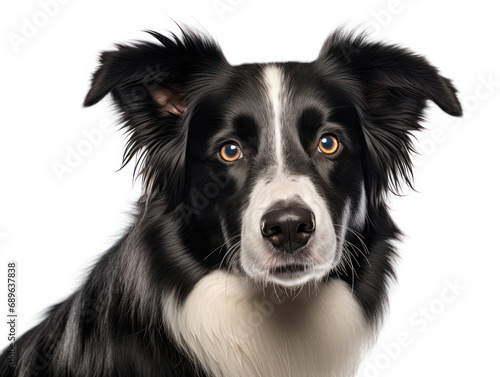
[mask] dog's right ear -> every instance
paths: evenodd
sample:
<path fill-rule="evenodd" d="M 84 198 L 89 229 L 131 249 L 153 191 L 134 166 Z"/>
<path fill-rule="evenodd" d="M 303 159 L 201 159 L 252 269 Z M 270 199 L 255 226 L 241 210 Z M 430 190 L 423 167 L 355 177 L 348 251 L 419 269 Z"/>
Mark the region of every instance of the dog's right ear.
<path fill-rule="evenodd" d="M 91 87 L 84 101 L 84 106 L 92 106 L 104 98 L 107 94 L 111 93 L 121 110 L 125 111 L 129 108 L 137 108 L 140 102 L 144 101 L 156 106 L 165 115 L 172 114 L 181 115 L 185 107 L 185 90 L 191 79 L 227 63 L 217 44 L 213 41 L 188 29 L 183 29 L 180 37 L 174 35 L 170 38 L 153 31 L 147 31 L 161 43 L 142 42 L 129 45 L 119 44 L 116 50 L 103 52 L 100 58 L 100 66 L 94 74 Z"/>
<path fill-rule="evenodd" d="M 91 87 L 84 101 L 84 106 L 93 106 L 111 92 L 114 101 L 122 115 L 124 127 L 128 132 L 129 138 L 124 157 L 124 166 L 134 156 L 138 156 L 139 174 L 143 177 L 146 194 L 164 190 L 175 202 L 182 191 L 187 130 L 182 121 L 193 90 L 203 84 L 203 80 L 214 75 L 216 71 L 229 65 L 217 44 L 211 39 L 188 29 L 184 28 L 180 36 L 173 35 L 169 37 L 149 31 L 160 43 L 142 42 L 126 45 L 118 45 L 115 51 L 102 52 L 99 67 L 93 76 Z"/>

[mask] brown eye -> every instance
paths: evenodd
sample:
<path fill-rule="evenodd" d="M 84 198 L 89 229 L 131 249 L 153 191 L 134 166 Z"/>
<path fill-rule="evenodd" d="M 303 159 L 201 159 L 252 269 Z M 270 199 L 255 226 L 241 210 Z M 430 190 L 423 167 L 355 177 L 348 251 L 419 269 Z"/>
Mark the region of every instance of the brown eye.
<path fill-rule="evenodd" d="M 221 149 L 220 154 L 222 158 L 226 161 L 231 162 L 235 161 L 242 157 L 241 149 L 238 145 L 231 143 L 224 145 Z"/>
<path fill-rule="evenodd" d="M 338 139 L 331 135 L 324 135 L 320 140 L 318 149 L 323 153 L 331 155 L 337 151 L 339 147 L 339 144 Z"/>

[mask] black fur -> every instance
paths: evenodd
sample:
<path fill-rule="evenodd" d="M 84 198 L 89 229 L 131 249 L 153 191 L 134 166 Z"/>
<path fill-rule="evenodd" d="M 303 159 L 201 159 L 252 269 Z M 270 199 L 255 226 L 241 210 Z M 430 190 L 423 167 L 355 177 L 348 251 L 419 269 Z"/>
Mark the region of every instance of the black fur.
<path fill-rule="evenodd" d="M 180 304 L 203 276 L 217 268 L 239 271 L 239 265 L 216 249 L 226 241 L 219 222 L 222 217 L 228 225 L 230 236 L 238 236 L 241 225 L 241 214 L 255 181 L 268 162 L 259 144 L 266 104 L 262 97 L 261 64 L 230 65 L 215 42 L 186 28 L 179 37 L 150 32 L 160 43 L 147 42 L 118 46 L 116 50 L 103 53 L 84 105 L 91 106 L 111 93 L 129 136 L 123 164 L 138 156 L 137 170 L 144 182 L 144 195 L 139 201 L 133 223 L 119 241 L 94 266 L 85 284 L 67 300 L 53 307 L 43 322 L 20 338 L 16 345 L 15 369 L 11 367 L 7 352 L 0 357 L 0 376 L 12 376 L 113 376 L 205 376 L 205 371 L 183 353 L 165 328 L 161 314 L 162 294 L 175 289 Z M 368 197 L 366 221 L 345 239 L 351 244 L 352 268 L 333 270 L 330 275 L 343 279 L 350 284 L 369 321 L 375 325 L 381 317 L 387 300 L 387 283 L 394 275 L 393 262 L 396 257 L 393 241 L 398 239 L 400 232 L 389 215 L 385 197 L 389 191 L 398 193 L 403 184 L 411 184 L 412 131 L 418 131 L 427 100 L 431 100 L 447 113 L 458 117 L 462 113 L 453 85 L 423 58 L 399 47 L 369 42 L 362 36 L 349 35 L 337 30 L 325 43 L 317 60 L 310 63 L 284 63 L 280 65 L 288 78 L 292 77 L 290 123 L 296 124 L 302 147 L 285 155 L 295 173 L 310 176 L 329 203 L 333 219 L 342 199 L 349 195 L 359 205 L 362 181 Z M 313 160 L 308 152 L 318 130 L 326 121 L 343 125 L 337 132 L 342 136 L 346 152 L 330 162 Z M 238 167 L 223 163 L 215 156 L 224 138 L 236 138 L 244 143 L 247 158 Z"/>

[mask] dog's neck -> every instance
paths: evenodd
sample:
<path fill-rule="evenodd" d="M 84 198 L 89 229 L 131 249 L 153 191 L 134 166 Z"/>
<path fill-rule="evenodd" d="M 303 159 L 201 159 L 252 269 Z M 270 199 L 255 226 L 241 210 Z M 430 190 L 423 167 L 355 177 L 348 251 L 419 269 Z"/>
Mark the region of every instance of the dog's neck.
<path fill-rule="evenodd" d="M 265 294 L 241 276 L 226 272 L 216 271 L 204 277 L 195 287 L 184 302 L 180 306 L 173 295 L 164 298 L 164 320 L 171 333 L 184 348 L 203 368 L 214 376 L 225 377 L 240 377 L 259 376 L 288 377 L 352 376 L 355 372 L 358 359 L 371 334 L 361 308 L 354 297 L 350 288 L 345 282 L 337 279 L 324 283 L 309 292 L 307 287 L 292 296 L 270 291 Z"/>

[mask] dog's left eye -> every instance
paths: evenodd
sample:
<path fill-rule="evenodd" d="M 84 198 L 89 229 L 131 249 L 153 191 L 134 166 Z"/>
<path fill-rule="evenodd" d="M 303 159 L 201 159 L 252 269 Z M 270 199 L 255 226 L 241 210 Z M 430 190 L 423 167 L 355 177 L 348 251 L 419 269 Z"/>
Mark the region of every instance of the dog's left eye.
<path fill-rule="evenodd" d="M 231 162 L 235 161 L 241 158 L 242 156 L 241 148 L 237 145 L 233 143 L 228 143 L 221 148 L 220 154 L 222 158 L 226 161 Z"/>

